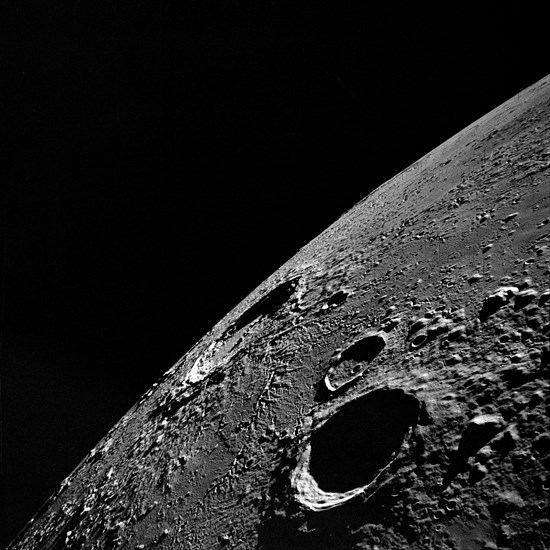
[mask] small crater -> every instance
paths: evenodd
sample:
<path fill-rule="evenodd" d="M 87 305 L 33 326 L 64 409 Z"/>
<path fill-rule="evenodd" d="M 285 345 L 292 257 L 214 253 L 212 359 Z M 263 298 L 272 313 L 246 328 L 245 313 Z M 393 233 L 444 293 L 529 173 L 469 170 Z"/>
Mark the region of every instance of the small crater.
<path fill-rule="evenodd" d="M 384 466 L 388 464 L 399 450 L 407 433 L 417 424 L 420 406 L 417 399 L 401 390 L 376 390 L 345 405 L 312 435 L 311 446 L 310 473 L 322 491 L 333 492 L 344 492 L 366 485 L 372 481 Z"/>
<path fill-rule="evenodd" d="M 330 392 L 334 392 L 344 386 L 346 386 L 357 378 L 360 377 L 366 368 L 384 348 L 386 344 L 384 336 L 380 333 L 376 332 L 367 335 L 356 341 L 343 351 L 336 356 L 325 377 L 325 383 L 326 387 Z"/>
<path fill-rule="evenodd" d="M 327 305 L 330 307 L 334 307 L 339 305 L 343 303 L 348 299 L 349 293 L 343 290 L 339 290 L 330 296 L 330 297 L 327 301 Z"/>
<path fill-rule="evenodd" d="M 427 340 L 427 334 L 424 330 L 423 332 L 417 333 L 415 337 L 413 339 L 410 344 L 410 348 L 415 349 L 421 347 Z"/>
<path fill-rule="evenodd" d="M 412 350 L 419 348 L 443 334 L 449 331 L 453 325 L 452 321 L 441 316 L 437 316 L 432 319 L 421 318 L 414 323 L 409 331 L 407 338 L 412 338 L 408 347 Z"/>

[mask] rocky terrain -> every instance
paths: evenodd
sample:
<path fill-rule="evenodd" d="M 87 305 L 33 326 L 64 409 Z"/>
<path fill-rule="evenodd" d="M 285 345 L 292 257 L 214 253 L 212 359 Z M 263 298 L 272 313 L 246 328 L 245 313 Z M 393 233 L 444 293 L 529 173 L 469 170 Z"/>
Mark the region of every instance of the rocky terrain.
<path fill-rule="evenodd" d="M 373 192 L 299 252 L 214 327 L 157 382 L 88 455 L 13 544 L 10 549 L 188 548 L 333 549 L 542 549 L 550 547 L 549 492 L 550 443 L 548 390 L 550 311 L 550 80 L 548 76 L 468 127 Z M 367 162 L 361 178 L 369 178 Z"/>

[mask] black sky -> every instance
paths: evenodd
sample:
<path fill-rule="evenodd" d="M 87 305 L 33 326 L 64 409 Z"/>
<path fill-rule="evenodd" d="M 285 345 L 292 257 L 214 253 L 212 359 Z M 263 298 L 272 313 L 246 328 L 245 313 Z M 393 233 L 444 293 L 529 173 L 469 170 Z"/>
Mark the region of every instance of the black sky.
<path fill-rule="evenodd" d="M 343 3 L 306 8 L 298 2 L 263 2 L 68 2 L 15 4 L 4 20 L 6 118 L 9 137 L 6 154 L 8 173 L 2 184 L 2 222 L 1 414 L 2 420 L 0 545 L 9 541 L 85 455 L 151 384 L 212 326 L 300 248 L 372 190 L 462 128 L 545 75 L 548 68 L 534 62 L 532 47 L 485 23 L 478 28 L 401 24 L 377 17 L 365 4 L 359 9 Z"/>

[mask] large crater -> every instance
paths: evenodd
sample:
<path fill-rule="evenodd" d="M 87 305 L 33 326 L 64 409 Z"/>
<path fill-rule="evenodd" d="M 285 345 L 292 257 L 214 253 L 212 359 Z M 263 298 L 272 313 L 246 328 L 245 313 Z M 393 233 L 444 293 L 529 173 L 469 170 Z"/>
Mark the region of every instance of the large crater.
<path fill-rule="evenodd" d="M 344 492 L 366 485 L 372 481 L 383 467 L 387 465 L 401 446 L 410 428 L 417 424 L 419 404 L 416 398 L 400 390 L 391 390 L 383 389 L 374 391 L 343 406 L 312 435 L 309 471 L 321 490 L 328 492 Z"/>

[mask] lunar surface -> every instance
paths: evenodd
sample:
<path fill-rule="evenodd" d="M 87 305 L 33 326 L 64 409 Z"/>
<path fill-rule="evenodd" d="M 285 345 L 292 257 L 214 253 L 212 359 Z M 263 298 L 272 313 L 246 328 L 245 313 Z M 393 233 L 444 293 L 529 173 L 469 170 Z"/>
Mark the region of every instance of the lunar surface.
<path fill-rule="evenodd" d="M 550 547 L 549 491 L 550 443 L 548 390 L 550 310 L 550 77 L 545 78 L 478 120 L 370 194 L 292 258 L 223 319 L 175 364 L 107 434 L 67 479 L 9 548 L 14 549 L 342 549 L 541 549 Z M 361 178 L 369 179 L 368 162 Z"/>

